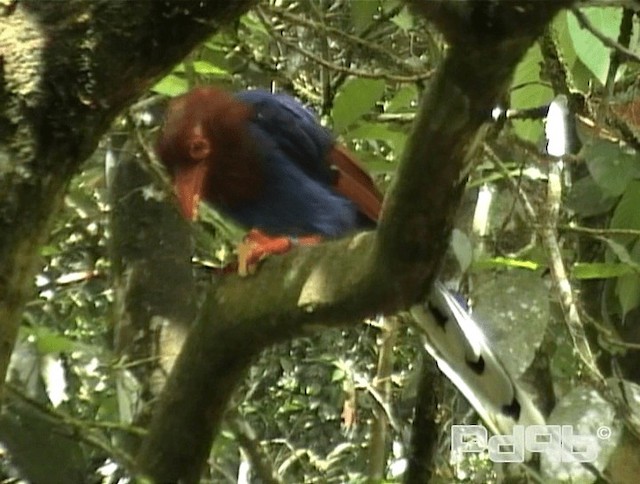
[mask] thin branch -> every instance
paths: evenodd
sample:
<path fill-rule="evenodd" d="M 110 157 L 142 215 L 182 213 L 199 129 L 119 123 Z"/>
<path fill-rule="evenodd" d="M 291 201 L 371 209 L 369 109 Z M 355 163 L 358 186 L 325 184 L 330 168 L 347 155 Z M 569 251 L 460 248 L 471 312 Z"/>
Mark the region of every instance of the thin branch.
<path fill-rule="evenodd" d="M 257 477 L 262 482 L 269 484 L 279 484 L 282 482 L 272 465 L 261 444 L 256 437 L 255 432 L 251 427 L 247 421 L 241 419 L 239 415 L 235 414 L 231 418 L 227 418 L 227 422 L 238 442 L 246 454 Z"/>
<path fill-rule="evenodd" d="M 374 79 L 383 79 L 388 81 L 404 83 L 412 83 L 429 79 L 433 76 L 434 70 L 430 70 L 422 73 L 410 76 L 400 76 L 389 74 L 385 72 L 378 72 L 378 73 L 345 67 L 326 61 L 322 57 L 311 52 L 299 46 L 294 41 L 286 40 L 284 36 L 277 35 L 269 21 L 259 9 L 257 13 L 270 36 L 276 41 L 285 45 L 318 64 L 334 71 L 363 78 Z"/>
<path fill-rule="evenodd" d="M 562 253 L 555 229 L 558 219 L 561 202 L 562 184 L 559 162 L 550 165 L 548 184 L 545 219 L 545 223 L 540 229 L 540 235 L 549 259 L 551 275 L 560 298 L 561 304 L 565 317 L 565 321 L 574 345 L 581 360 L 589 370 L 592 378 L 596 380 L 599 385 L 604 385 L 604 378 L 599 369 L 584 330 L 584 326 L 580 318 L 575 298 L 563 260 Z"/>
<path fill-rule="evenodd" d="M 10 383 L 5 383 L 5 390 L 9 396 L 18 400 L 32 408 L 55 426 L 68 429 L 68 439 L 79 440 L 103 452 L 121 465 L 124 469 L 133 469 L 133 458 L 118 448 L 111 445 L 108 439 L 94 430 L 114 430 L 140 436 L 147 434 L 143 429 L 115 422 L 99 422 L 77 419 L 65 414 L 58 412 L 47 406 L 29 397 L 14 385 Z"/>
<path fill-rule="evenodd" d="M 620 235 L 623 236 L 627 236 L 640 237 L 640 230 L 632 229 L 602 229 L 578 226 L 565 225 L 561 224 L 556 227 L 562 231 L 579 233 L 595 237 L 603 237 Z"/>
<path fill-rule="evenodd" d="M 348 43 L 362 48 L 379 56 L 390 60 L 399 67 L 408 72 L 416 73 L 416 69 L 403 59 L 396 56 L 388 49 L 384 48 L 377 44 L 367 40 L 361 36 L 352 35 L 342 30 L 319 23 L 315 22 L 273 6 L 266 7 L 257 7 L 262 11 L 266 10 L 272 14 L 292 24 L 299 25 L 313 29 L 325 35 L 332 35 L 340 38 Z"/>

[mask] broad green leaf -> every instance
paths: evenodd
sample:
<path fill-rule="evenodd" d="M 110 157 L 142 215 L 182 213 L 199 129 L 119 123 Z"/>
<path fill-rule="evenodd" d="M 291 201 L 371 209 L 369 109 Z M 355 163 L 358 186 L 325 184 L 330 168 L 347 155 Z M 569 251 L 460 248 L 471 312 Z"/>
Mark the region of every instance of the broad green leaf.
<path fill-rule="evenodd" d="M 361 32 L 367 28 L 370 25 L 379 9 L 379 0 L 351 0 L 349 3 L 351 14 L 352 24 L 357 32 Z"/>
<path fill-rule="evenodd" d="M 517 67 L 512 84 L 511 99 L 511 108 L 520 109 L 535 107 L 549 103 L 553 97 L 553 91 L 547 86 L 542 83 L 540 79 L 540 68 L 542 61 L 542 56 L 538 45 L 534 45 L 529 50 Z M 543 126 L 541 120 L 535 121 L 519 121 L 517 120 L 513 122 L 517 135 L 526 140 L 536 143 L 540 140 L 543 133 Z"/>
<path fill-rule="evenodd" d="M 640 305 L 640 275 L 635 273 L 633 274 L 628 274 L 620 277 L 617 282 L 616 287 L 616 294 L 622 310 L 622 316 L 623 318 L 632 310 Z"/>
<path fill-rule="evenodd" d="M 337 368 L 333 371 L 331 378 L 331 381 L 334 382 L 345 380 L 346 374 L 343 369 Z"/>
<path fill-rule="evenodd" d="M 493 349 L 511 373 L 516 377 L 523 374 L 534 359 L 538 348 L 544 339 L 545 329 L 549 321 L 549 291 L 544 279 L 536 272 L 517 269 L 505 269 L 498 271 L 485 272 L 474 276 L 474 319 L 480 323 L 483 332 L 491 343 Z"/>
<path fill-rule="evenodd" d="M 604 241 L 608 246 L 612 253 L 617 257 L 619 261 L 625 264 L 636 272 L 640 273 L 640 265 L 633 256 L 627 249 L 624 245 L 613 240 L 609 238 L 602 237 L 600 240 Z"/>
<path fill-rule="evenodd" d="M 42 354 L 53 353 L 70 352 L 77 349 L 80 345 L 75 341 L 67 337 L 52 331 L 44 327 L 39 327 L 34 333 L 36 346 L 39 353 Z"/>
<path fill-rule="evenodd" d="M 174 74 L 170 74 L 163 78 L 151 88 L 152 91 L 157 93 L 173 97 L 181 95 L 188 91 L 189 85 L 187 80 Z"/>
<path fill-rule="evenodd" d="M 627 150 L 623 149 L 619 144 L 601 139 L 595 139 L 583 147 L 582 154 L 586 161 L 589 170 L 594 180 L 606 195 L 614 197 L 622 194 L 626 189 L 630 181 L 640 175 L 640 158 L 635 151 Z"/>
<path fill-rule="evenodd" d="M 390 113 L 405 112 L 408 110 L 415 110 L 415 108 L 412 104 L 416 102 L 418 97 L 416 86 L 405 86 L 398 90 L 393 97 L 388 102 L 385 107 L 385 111 Z"/>
<path fill-rule="evenodd" d="M 608 212 L 612 209 L 616 202 L 617 198 L 605 195 L 599 186 L 591 176 L 585 176 L 574 183 L 571 188 L 567 196 L 566 207 L 582 217 L 588 217 L 603 214 Z"/>
<path fill-rule="evenodd" d="M 632 267 L 637 272 L 621 276 L 618 280 L 616 286 L 616 294 L 622 310 L 623 317 L 640 304 L 640 263 L 640 240 L 634 244 L 627 261 L 621 259 L 622 262 L 626 262 L 628 266 Z"/>
<path fill-rule="evenodd" d="M 405 7 L 395 16 L 391 20 L 396 26 L 405 31 L 410 30 L 414 25 L 414 16 L 410 13 L 408 8 Z"/>
<path fill-rule="evenodd" d="M 619 229 L 631 229 L 640 230 L 640 181 L 633 179 L 628 185 L 617 206 L 614 211 L 610 224 L 610 228 Z M 620 237 L 616 239 L 621 240 L 630 241 L 631 237 Z"/>
<path fill-rule="evenodd" d="M 341 133 L 363 115 L 371 111 L 384 92 L 385 84 L 383 80 L 353 78 L 345 82 L 335 98 L 333 109 L 331 114 L 335 131 Z"/>
<path fill-rule="evenodd" d="M 604 44 L 592 34 L 580 26 L 576 18 L 572 13 L 567 16 L 567 22 L 569 33 L 573 41 L 573 46 L 577 55 L 581 61 L 603 85 L 606 81 L 610 58 L 610 49 L 604 46 Z M 601 33 L 615 41 L 617 39 L 622 13 L 622 9 L 613 7 L 609 8 L 599 7 L 581 9 L 582 13 L 586 16 L 594 27 Z"/>
<path fill-rule="evenodd" d="M 574 389 L 563 395 L 556 404 L 548 419 L 548 424 L 568 426 L 573 429 L 574 435 L 580 435 L 591 436 L 590 446 L 595 456 L 588 467 L 574 459 L 564 459 L 559 456 L 560 452 L 542 452 L 540 456 L 540 468 L 542 476 L 541 482 L 568 482 L 585 484 L 596 482 L 591 466 L 602 472 L 608 465 L 612 455 L 616 449 L 622 433 L 622 424 L 613 405 L 602 397 L 596 390 L 585 385 Z M 567 363 L 572 366 L 570 375 L 574 376 L 579 373 L 571 361 L 578 359 L 573 355 L 567 354 Z M 600 430 L 605 427 L 610 431 L 606 438 L 598 438 L 601 434 Z M 619 388 L 620 380 L 608 383 L 613 388 Z M 634 393 L 629 392 L 629 400 L 633 403 L 636 397 Z M 563 475 L 569 478 L 558 478 Z M 568 353 L 572 349 L 567 347 Z"/>
<path fill-rule="evenodd" d="M 562 60 L 565 64 L 566 67 L 571 67 L 575 62 L 577 58 L 577 55 L 573 46 L 573 42 L 567 24 L 567 18 L 568 12 L 563 11 L 557 15 L 552 24 L 556 42 L 561 51 L 562 56 Z"/>
<path fill-rule="evenodd" d="M 229 77 L 230 75 L 227 70 L 215 65 L 207 61 L 200 60 L 193 62 L 194 70 L 199 74 L 203 74 L 210 75 L 218 77 Z"/>
<path fill-rule="evenodd" d="M 571 277 L 574 279 L 602 279 L 619 277 L 633 272 L 629 265 L 620 263 L 601 263 L 577 263 L 572 266 Z"/>

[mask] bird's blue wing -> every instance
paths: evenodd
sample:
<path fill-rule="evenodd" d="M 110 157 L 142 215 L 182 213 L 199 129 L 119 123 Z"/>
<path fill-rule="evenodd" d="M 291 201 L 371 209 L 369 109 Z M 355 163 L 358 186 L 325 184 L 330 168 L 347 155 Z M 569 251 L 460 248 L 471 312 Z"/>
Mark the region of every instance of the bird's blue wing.
<path fill-rule="evenodd" d="M 277 148 L 283 155 L 296 164 L 310 177 L 324 184 L 331 185 L 334 177 L 327 159 L 327 155 L 334 141 L 333 137 L 329 131 L 319 124 L 314 115 L 298 101 L 290 96 L 282 93 L 274 94 L 264 90 L 250 90 L 237 93 L 236 98 L 252 106 L 255 113 L 251 123 L 266 136 Z"/>

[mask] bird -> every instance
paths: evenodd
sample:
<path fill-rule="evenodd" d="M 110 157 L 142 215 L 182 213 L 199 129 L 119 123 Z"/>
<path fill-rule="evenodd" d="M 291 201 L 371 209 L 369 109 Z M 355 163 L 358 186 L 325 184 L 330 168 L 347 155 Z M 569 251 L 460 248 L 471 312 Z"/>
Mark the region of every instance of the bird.
<path fill-rule="evenodd" d="M 172 180 L 182 213 L 189 219 L 195 218 L 200 199 L 211 204 L 249 230 L 244 241 L 247 247 L 239 264 L 241 273 L 251 272 L 264 257 L 287 252 L 296 245 L 314 244 L 365 229 L 374 229 L 380 215 L 383 197 L 373 180 L 352 153 L 338 143 L 330 131 L 319 123 L 314 113 L 290 95 L 257 89 L 241 91 L 233 94 L 215 86 L 201 86 L 170 101 L 155 151 Z M 439 367 L 469 401 L 493 433 L 509 433 L 514 425 L 544 424 L 545 420 L 529 393 L 525 391 L 491 348 L 480 327 L 454 295 L 441 282 L 436 282 L 431 294 L 409 310 L 423 336 L 425 348 L 435 359 Z"/>

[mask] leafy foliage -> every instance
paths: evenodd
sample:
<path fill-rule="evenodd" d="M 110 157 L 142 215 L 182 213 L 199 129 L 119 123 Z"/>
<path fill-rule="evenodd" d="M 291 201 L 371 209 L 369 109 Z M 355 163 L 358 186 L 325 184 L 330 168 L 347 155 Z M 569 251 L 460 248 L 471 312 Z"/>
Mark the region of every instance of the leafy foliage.
<path fill-rule="evenodd" d="M 558 263 L 568 268 L 570 286 L 579 297 L 577 306 L 604 375 L 617 377 L 619 366 L 629 392 L 635 396 L 640 379 L 634 335 L 640 321 L 640 150 L 637 90 L 637 16 L 621 7 L 590 7 L 581 11 L 592 27 L 614 44 L 605 45 L 575 13 L 560 14 L 544 38 L 525 56 L 514 77 L 509 98 L 510 116 L 499 121 L 485 142 L 469 180 L 469 194 L 452 241 L 452 262 L 444 272 L 468 291 L 504 359 L 535 388 L 555 423 L 573 423 L 584 432 L 592 432 L 597 421 L 614 429 L 595 466 L 606 470 L 623 430 L 613 403 L 594 394 L 588 383 L 596 380 L 562 320 L 568 306 L 557 288 L 546 283 Z M 16 423 L 26 414 L 33 441 L 45 442 L 52 429 L 64 428 L 81 438 L 55 440 L 56 464 L 64 463 L 77 481 L 116 482 L 128 457 L 118 446 L 138 430 L 130 424 L 140 405 L 139 384 L 112 350 L 114 289 L 109 282 L 110 263 L 107 248 L 111 240 L 106 214 L 112 207 L 102 166 L 106 151 L 101 148 L 76 177 L 42 254 L 45 268 L 36 282 L 12 365 L 12 404 L 0 427 L 0 477 L 22 476 L 41 483 L 40 476 L 57 476 L 41 454 L 18 438 L 26 429 Z M 309 105 L 361 159 L 383 189 L 390 182 L 405 145 L 418 100 L 446 49 L 441 38 L 396 1 L 284 1 L 266 2 L 211 39 L 152 88 L 150 95 L 177 96 L 196 84 L 217 83 L 232 89 L 263 86 L 292 92 Z M 387 431 L 383 464 L 385 481 L 398 482 L 407 466 L 420 350 L 417 336 L 403 324 L 396 330 L 388 389 L 377 381 L 383 324 L 369 320 L 360 331 L 328 331 L 269 350 L 255 363 L 236 397 L 226 430 L 213 447 L 209 473 L 210 482 L 260 479 L 253 452 L 260 448 L 269 467 L 285 482 L 364 482 L 368 477 L 369 452 L 377 420 Z M 491 463 L 471 458 L 460 463 L 448 458 L 448 423 L 477 422 L 451 388 L 433 384 L 438 389 L 439 456 L 433 459 L 433 482 L 497 481 Z M 543 119 L 548 103 L 558 94 L 567 95 L 576 123 L 576 151 L 563 159 L 563 202 L 556 220 L 551 220 L 547 185 L 559 161 L 544 154 Z M 199 263 L 218 265 L 233 256 L 225 240 L 238 236 L 233 227 L 199 245 Z M 540 463 L 544 479 L 578 478 L 593 481 L 593 474 L 544 460 Z M 562 260 L 553 260 L 540 228 L 552 223 Z M 488 207 L 480 210 L 478 192 L 490 193 Z M 585 399 L 590 399 L 591 420 L 584 421 Z M 153 135 L 140 126 L 137 135 L 145 141 Z M 623 32 L 629 15 L 632 19 L 630 36 Z M 524 465 L 514 471 L 527 476 Z"/>

